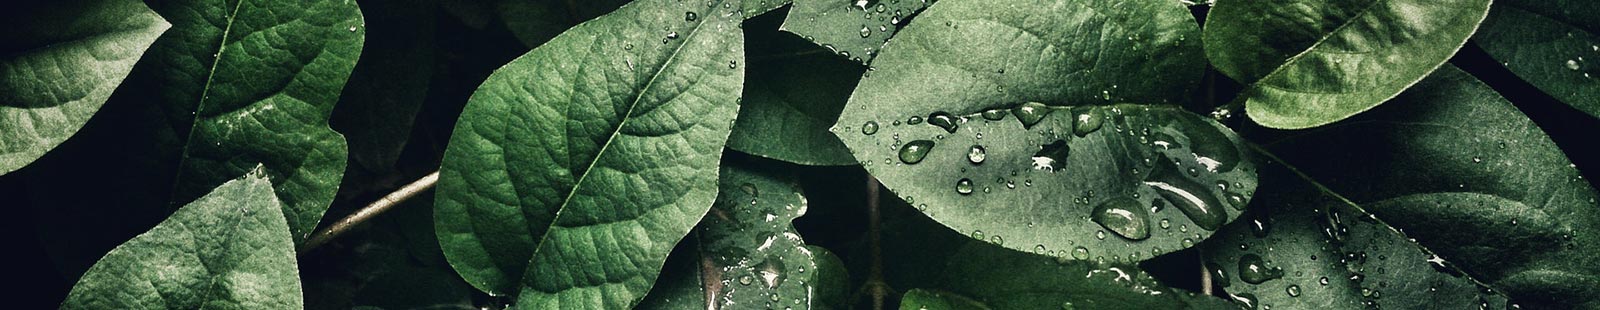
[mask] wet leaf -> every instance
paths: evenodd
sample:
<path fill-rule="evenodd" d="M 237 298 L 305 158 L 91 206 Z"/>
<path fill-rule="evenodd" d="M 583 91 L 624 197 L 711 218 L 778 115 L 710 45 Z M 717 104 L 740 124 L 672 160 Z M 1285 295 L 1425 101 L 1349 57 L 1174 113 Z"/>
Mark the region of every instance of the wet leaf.
<path fill-rule="evenodd" d="M 1199 53 L 1196 42 L 1184 38 L 1197 32 L 1189 14 L 1176 2 L 1018 2 L 1001 5 L 979 1 L 945 0 L 921 16 L 890 45 L 858 88 L 833 129 L 867 170 L 893 192 L 946 225 L 980 240 L 1002 240 L 1005 247 L 1030 252 L 1038 245 L 1054 250 L 1082 247 L 1108 261 L 1138 261 L 1191 246 L 1237 215 L 1255 187 L 1253 161 L 1230 129 L 1171 104 L 1108 104 L 1112 102 L 1178 102 L 1200 65 L 1173 57 Z M 1137 75 L 1146 70 L 1160 70 L 1162 74 Z"/>
<path fill-rule="evenodd" d="M 683 12 L 706 8 L 706 3 L 665 0 L 635 1 L 609 14 L 577 26 L 495 71 L 470 99 L 445 153 L 436 202 L 435 224 L 440 243 L 451 265 L 473 286 L 495 295 L 514 294 L 517 309 L 549 309 L 580 306 L 623 309 L 637 304 L 654 283 L 669 252 L 709 209 L 715 197 L 718 162 L 737 111 L 737 97 L 744 79 L 744 67 L 729 68 L 729 62 L 743 62 L 743 35 L 734 16 L 713 10 L 690 22 Z"/>
<path fill-rule="evenodd" d="M 224 183 L 212 192 L 181 208 L 170 217 L 150 230 L 117 247 L 98 262 L 76 283 L 61 309 L 301 309 L 303 305 L 293 243 L 278 200 L 264 170 L 258 168 L 242 178 Z"/>
<path fill-rule="evenodd" d="M 740 113 L 728 142 L 728 148 L 764 157 L 805 165 L 850 165 L 856 163 L 842 141 L 827 130 L 838 117 L 865 68 L 830 55 L 820 48 L 791 34 L 776 31 L 776 26 L 783 16 L 774 14 L 752 19 L 745 24 L 748 41 L 750 79 L 743 93 Z"/>
<path fill-rule="evenodd" d="M 172 26 L 140 1 L 122 0 L 75 0 L 42 2 L 11 5 L 0 16 L 0 28 L 7 29 L 0 36 L 0 84 L 0 176 L 14 171 L 34 161 L 73 135 L 99 110 L 157 37 Z"/>
<path fill-rule="evenodd" d="M 841 57 L 865 64 L 871 62 L 889 40 L 916 15 L 936 0 L 794 0 L 794 4 L 781 29 L 803 37 Z"/>
<path fill-rule="evenodd" d="M 1250 118 L 1264 127 L 1297 129 L 1321 126 L 1368 110 L 1393 97 L 1434 71 L 1459 49 L 1473 33 L 1488 12 L 1490 0 L 1439 2 L 1411 0 L 1360 0 L 1356 1 L 1222 1 L 1209 11 L 1205 28 L 1206 56 L 1218 70 L 1237 81 L 1248 85 L 1236 100 L 1243 101 Z"/>
<path fill-rule="evenodd" d="M 1479 31 L 1473 38 L 1492 57 L 1507 67 L 1510 71 L 1546 93 L 1577 109 L 1600 118 L 1600 78 L 1600 5 L 1590 1 L 1551 1 L 1502 0 L 1497 2 Z"/>

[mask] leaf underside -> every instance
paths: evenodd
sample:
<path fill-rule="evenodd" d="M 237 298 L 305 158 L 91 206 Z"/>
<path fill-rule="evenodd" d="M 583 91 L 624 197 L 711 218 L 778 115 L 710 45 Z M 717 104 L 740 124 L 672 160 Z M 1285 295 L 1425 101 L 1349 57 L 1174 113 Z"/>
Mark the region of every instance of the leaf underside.
<path fill-rule="evenodd" d="M 1600 117 L 1600 78 L 1600 4 L 1592 1 L 1551 1 L 1502 0 L 1497 2 L 1493 10 L 1473 38 L 1490 56 L 1501 63 L 1513 73 L 1542 91 L 1575 108 L 1596 117 Z"/>

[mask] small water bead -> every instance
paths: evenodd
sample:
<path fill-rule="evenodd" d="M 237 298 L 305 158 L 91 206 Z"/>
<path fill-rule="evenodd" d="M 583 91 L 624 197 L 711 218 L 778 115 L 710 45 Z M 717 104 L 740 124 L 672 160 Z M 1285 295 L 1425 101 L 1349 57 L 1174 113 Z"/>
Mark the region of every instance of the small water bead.
<path fill-rule="evenodd" d="M 1240 279 L 1251 284 L 1260 284 L 1270 280 L 1280 278 L 1284 275 L 1281 268 L 1272 267 L 1272 268 L 1267 267 L 1265 263 L 1261 257 L 1255 254 L 1243 254 L 1238 263 L 1238 268 L 1240 275 Z"/>
<path fill-rule="evenodd" d="M 1104 240 L 1106 237 L 1106 235 L 1104 231 L 1102 230 L 1100 230 L 1096 232 L 1095 237 L 1100 240 Z"/>
<path fill-rule="evenodd" d="M 1082 246 L 1078 246 L 1073 250 L 1071 255 L 1075 259 L 1080 260 L 1084 260 L 1088 258 L 1090 254 L 1088 249 Z"/>
<path fill-rule="evenodd" d="M 1580 69 L 1579 61 L 1575 60 L 1567 60 L 1565 64 L 1566 68 L 1570 70 L 1576 71 Z"/>
<path fill-rule="evenodd" d="M 679 34 L 675 31 L 671 31 L 673 32 L 669 32 L 666 37 L 668 39 L 675 39 L 679 37 Z"/>
<path fill-rule="evenodd" d="M 1326 286 L 1327 285 L 1330 283 L 1329 278 L 1325 277 L 1321 277 L 1318 281 L 1319 284 L 1322 285 Z"/>
<path fill-rule="evenodd" d="M 1163 229 L 1169 229 L 1171 224 L 1170 225 L 1170 220 L 1166 219 L 1163 219 L 1159 221 L 1159 227 Z"/>
<path fill-rule="evenodd" d="M 753 283 L 754 282 L 754 278 L 752 276 L 746 275 L 738 278 L 738 282 L 743 285 L 749 285 Z"/>
<path fill-rule="evenodd" d="M 1286 293 L 1291 297 L 1297 297 L 1301 295 L 1301 288 L 1297 285 L 1289 285 L 1286 289 Z"/>
<path fill-rule="evenodd" d="M 900 160 L 907 164 L 916 164 L 923 160 L 935 145 L 934 141 L 926 140 L 916 140 L 907 143 L 901 147 L 898 155 Z"/>
<path fill-rule="evenodd" d="M 1003 245 L 1004 241 L 1002 237 L 998 235 L 995 235 L 990 238 L 990 243 L 997 245 Z"/>
<path fill-rule="evenodd" d="M 971 237 L 978 240 L 984 240 L 984 233 L 980 230 L 976 230 L 972 232 Z"/>
<path fill-rule="evenodd" d="M 860 30 L 860 37 L 865 38 L 866 38 L 870 36 L 871 32 L 870 28 L 867 26 L 863 25 L 863 26 Z"/>
<path fill-rule="evenodd" d="M 861 132 L 865 135 L 872 135 L 879 131 L 879 124 L 875 121 L 869 121 L 863 124 L 861 128 Z"/>
<path fill-rule="evenodd" d="M 1046 251 L 1046 247 L 1043 245 L 1036 245 L 1033 252 L 1036 254 L 1043 255 Z"/>
<path fill-rule="evenodd" d="M 923 122 L 923 118 L 920 116 L 913 116 L 909 118 L 908 118 L 906 122 L 909 125 L 915 125 L 920 124 Z"/>
<path fill-rule="evenodd" d="M 973 193 L 974 187 L 973 183 L 970 179 L 964 178 L 959 180 L 956 184 L 956 191 L 960 194 L 965 195 L 969 195 Z"/>
<path fill-rule="evenodd" d="M 685 16 L 685 20 L 691 22 L 692 22 L 698 19 L 698 16 L 696 12 L 695 12 L 689 11 L 691 12 L 686 12 Z"/>
<path fill-rule="evenodd" d="M 1076 136 L 1083 137 L 1100 129 L 1103 125 L 1103 121 L 1104 117 L 1098 109 L 1087 107 L 1078 107 L 1073 109 L 1073 131 Z"/>
<path fill-rule="evenodd" d="M 983 163 L 986 158 L 986 150 L 983 146 L 979 145 L 972 145 L 969 149 L 969 154 L 968 152 L 967 157 L 972 164 L 979 164 Z"/>

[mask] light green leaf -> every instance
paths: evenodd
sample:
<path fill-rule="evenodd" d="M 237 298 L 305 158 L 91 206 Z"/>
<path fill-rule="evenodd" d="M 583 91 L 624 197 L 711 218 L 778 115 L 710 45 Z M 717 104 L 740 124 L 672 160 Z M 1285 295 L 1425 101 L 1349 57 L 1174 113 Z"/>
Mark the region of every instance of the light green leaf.
<path fill-rule="evenodd" d="M 1507 297 L 1490 291 L 1447 261 L 1355 206 L 1319 190 L 1316 186 L 1276 166 L 1264 168 L 1261 194 L 1243 220 L 1227 227 L 1202 245 L 1207 267 L 1212 272 L 1212 281 L 1222 287 L 1236 303 L 1255 309 L 1466 309 L 1507 309 Z"/>
<path fill-rule="evenodd" d="M 301 309 L 302 299 L 294 248 L 280 204 L 264 171 L 260 167 L 241 178 L 223 184 L 210 193 L 181 208 L 166 220 L 108 253 L 78 281 L 61 307 L 65 309 Z"/>
<path fill-rule="evenodd" d="M 364 34 L 363 19 L 355 2 L 339 0 L 254 1 L 223 1 L 182 0 L 154 3 L 153 8 L 171 21 L 174 27 L 153 46 L 147 58 L 151 70 L 141 75 L 140 88 L 154 90 L 168 122 L 177 129 L 176 144 L 182 148 L 173 200 L 176 205 L 191 201 L 218 185 L 258 165 L 264 165 L 284 206 L 291 233 L 298 242 L 313 230 L 332 201 L 346 166 L 345 138 L 328 127 L 329 115 L 361 52 Z"/>
<path fill-rule="evenodd" d="M 1600 214 L 1595 191 L 1537 125 L 1485 85 L 1455 68 L 1444 68 L 1373 113 L 1320 129 L 1289 136 L 1269 146 L 1275 153 L 1317 181 L 1383 219 L 1443 258 L 1529 308 L 1591 308 L 1600 306 L 1600 266 L 1591 262 L 1600 254 Z"/>
<path fill-rule="evenodd" d="M 673 254 L 679 270 L 669 271 L 674 277 L 665 277 L 652 291 L 641 309 L 740 309 L 758 307 L 804 309 L 830 309 L 843 308 L 848 283 L 841 263 L 823 248 L 806 246 L 791 223 L 808 209 L 806 198 L 790 172 L 796 167 L 764 160 L 731 158 L 722 168 L 717 201 L 692 237 L 683 242 L 689 247 Z"/>
<path fill-rule="evenodd" d="M 1183 56 L 1200 52 L 1191 37 L 1198 31 L 1187 11 L 1177 2 L 1019 1 L 1004 2 L 944 0 L 922 15 L 889 46 L 854 93 L 834 129 L 870 173 L 891 190 L 946 225 L 980 239 L 1003 240 L 1006 247 L 1024 251 L 1081 249 L 1113 261 L 1138 261 L 1191 246 L 1237 215 L 1255 186 L 1253 163 L 1236 135 L 1221 125 L 1172 105 L 1108 104 L 1113 101 L 1155 103 L 1179 100 L 1202 68 Z"/>
<path fill-rule="evenodd" d="M 20 3 L 11 5 L 0 14 L 0 29 L 6 29 L 0 36 L 0 77 L 0 176 L 14 171 L 32 162 L 75 134 L 102 106 L 148 48 L 171 25 L 141 2 L 132 0 L 74 0 Z"/>
<path fill-rule="evenodd" d="M 794 0 L 794 4 L 782 26 L 783 30 L 799 35 L 841 56 L 864 64 L 870 62 L 894 35 L 896 31 L 910 21 L 911 17 L 929 6 L 935 0 L 852 0 L 848 1 L 832 0 Z"/>
<path fill-rule="evenodd" d="M 838 117 L 865 68 L 830 55 L 820 48 L 791 34 L 777 31 L 776 27 L 783 17 L 775 14 L 746 21 L 745 28 L 748 36 L 747 51 L 750 56 L 751 78 L 745 86 L 740 113 L 728 142 L 728 148 L 755 155 L 805 165 L 853 165 L 855 161 L 843 143 L 827 130 Z"/>
<path fill-rule="evenodd" d="M 627 4 L 616 11 L 577 26 L 495 71 L 470 99 L 455 130 L 442 164 L 435 219 L 440 243 L 452 266 L 473 286 L 493 294 L 519 293 L 515 306 L 521 309 L 552 309 L 570 307 L 624 308 L 637 304 L 653 284 L 669 252 L 708 210 L 716 196 L 717 166 L 737 111 L 738 94 L 744 80 L 742 20 L 724 11 L 720 1 L 711 3 L 717 10 L 706 11 L 706 2 L 646 0 Z M 686 20 L 684 11 L 705 11 L 693 21 Z"/>
<path fill-rule="evenodd" d="M 1213 6 L 1206 20 L 1205 32 L 1206 56 L 1219 71 L 1248 86 L 1237 100 L 1242 100 L 1251 119 L 1264 126 L 1285 129 L 1297 129 L 1321 126 L 1366 111 L 1395 96 L 1435 70 L 1459 49 L 1472 34 L 1488 12 L 1490 0 L 1438 1 L 1404 0 L 1307 1 L 1293 0 L 1253 1 L 1249 0 L 1223 0 Z"/>
<path fill-rule="evenodd" d="M 1481 29 L 1473 38 L 1489 55 L 1503 64 L 1513 73 L 1545 92 L 1567 104 L 1596 117 L 1600 117 L 1600 67 L 1600 2 L 1553 0 L 1500 0 L 1484 21 Z"/>

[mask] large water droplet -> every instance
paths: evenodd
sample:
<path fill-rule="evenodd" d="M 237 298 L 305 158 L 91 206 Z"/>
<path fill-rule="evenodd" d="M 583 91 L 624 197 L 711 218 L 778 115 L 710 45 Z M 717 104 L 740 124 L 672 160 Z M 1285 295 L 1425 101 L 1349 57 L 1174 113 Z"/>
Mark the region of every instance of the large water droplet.
<path fill-rule="evenodd" d="M 990 110 L 982 111 L 981 116 L 985 119 L 994 121 L 1003 120 L 1006 114 L 1006 111 L 999 109 L 994 109 Z"/>
<path fill-rule="evenodd" d="M 1160 195 L 1179 209 L 1192 221 L 1201 228 L 1209 231 L 1213 231 L 1220 227 L 1227 219 L 1226 211 L 1217 198 L 1212 195 L 1209 187 L 1189 179 L 1182 175 L 1170 160 L 1159 160 L 1143 184 L 1153 187 Z"/>
<path fill-rule="evenodd" d="M 1011 109 L 1011 113 L 1015 115 L 1019 121 L 1025 128 L 1029 128 L 1038 123 L 1053 110 L 1043 103 L 1035 102 L 1028 102 Z"/>
<path fill-rule="evenodd" d="M 1094 208 L 1091 214 L 1091 220 L 1121 237 L 1132 240 L 1143 240 L 1149 237 L 1150 233 L 1148 213 L 1140 202 L 1131 198 L 1119 197 L 1102 202 Z"/>
<path fill-rule="evenodd" d="M 1070 148 L 1065 140 L 1057 140 L 1051 143 L 1041 146 L 1041 149 L 1032 156 L 1032 162 L 1033 168 L 1052 172 L 1060 169 L 1064 167 L 1070 152 Z"/>
<path fill-rule="evenodd" d="M 1570 60 L 1570 59 L 1565 62 L 1565 67 L 1569 69 L 1570 70 L 1576 71 L 1580 69 L 1581 68 L 1579 63 L 1575 60 Z"/>
<path fill-rule="evenodd" d="M 967 156 L 970 162 L 974 164 L 981 164 L 986 158 L 986 150 L 983 146 L 979 145 L 972 145 Z"/>
<path fill-rule="evenodd" d="M 866 135 L 873 135 L 878 131 L 879 127 L 878 123 L 875 121 L 869 121 L 863 124 L 861 128 L 861 132 Z"/>
<path fill-rule="evenodd" d="M 927 140 L 916 140 L 907 143 L 900 148 L 899 153 L 899 157 L 902 162 L 908 164 L 916 164 L 924 159 L 935 144 L 933 141 Z"/>
<path fill-rule="evenodd" d="M 964 178 L 959 180 L 956 184 L 956 191 L 960 194 L 965 195 L 969 195 L 973 192 L 974 188 L 973 182 L 970 179 Z"/>
<path fill-rule="evenodd" d="M 1255 254 L 1243 254 L 1238 262 L 1239 278 L 1244 281 L 1251 284 L 1259 284 L 1271 280 L 1283 277 L 1283 272 L 1281 268 L 1272 267 L 1272 268 L 1267 267 L 1265 263 L 1261 257 Z"/>
<path fill-rule="evenodd" d="M 1091 107 L 1078 107 L 1073 109 L 1073 131 L 1077 136 L 1082 137 L 1094 132 L 1101 128 L 1103 123 L 1104 117 L 1099 110 Z"/>
<path fill-rule="evenodd" d="M 939 127 L 950 133 L 954 133 L 959 126 L 957 123 L 957 118 L 945 112 L 934 112 L 928 116 L 927 122 L 931 125 Z"/>

